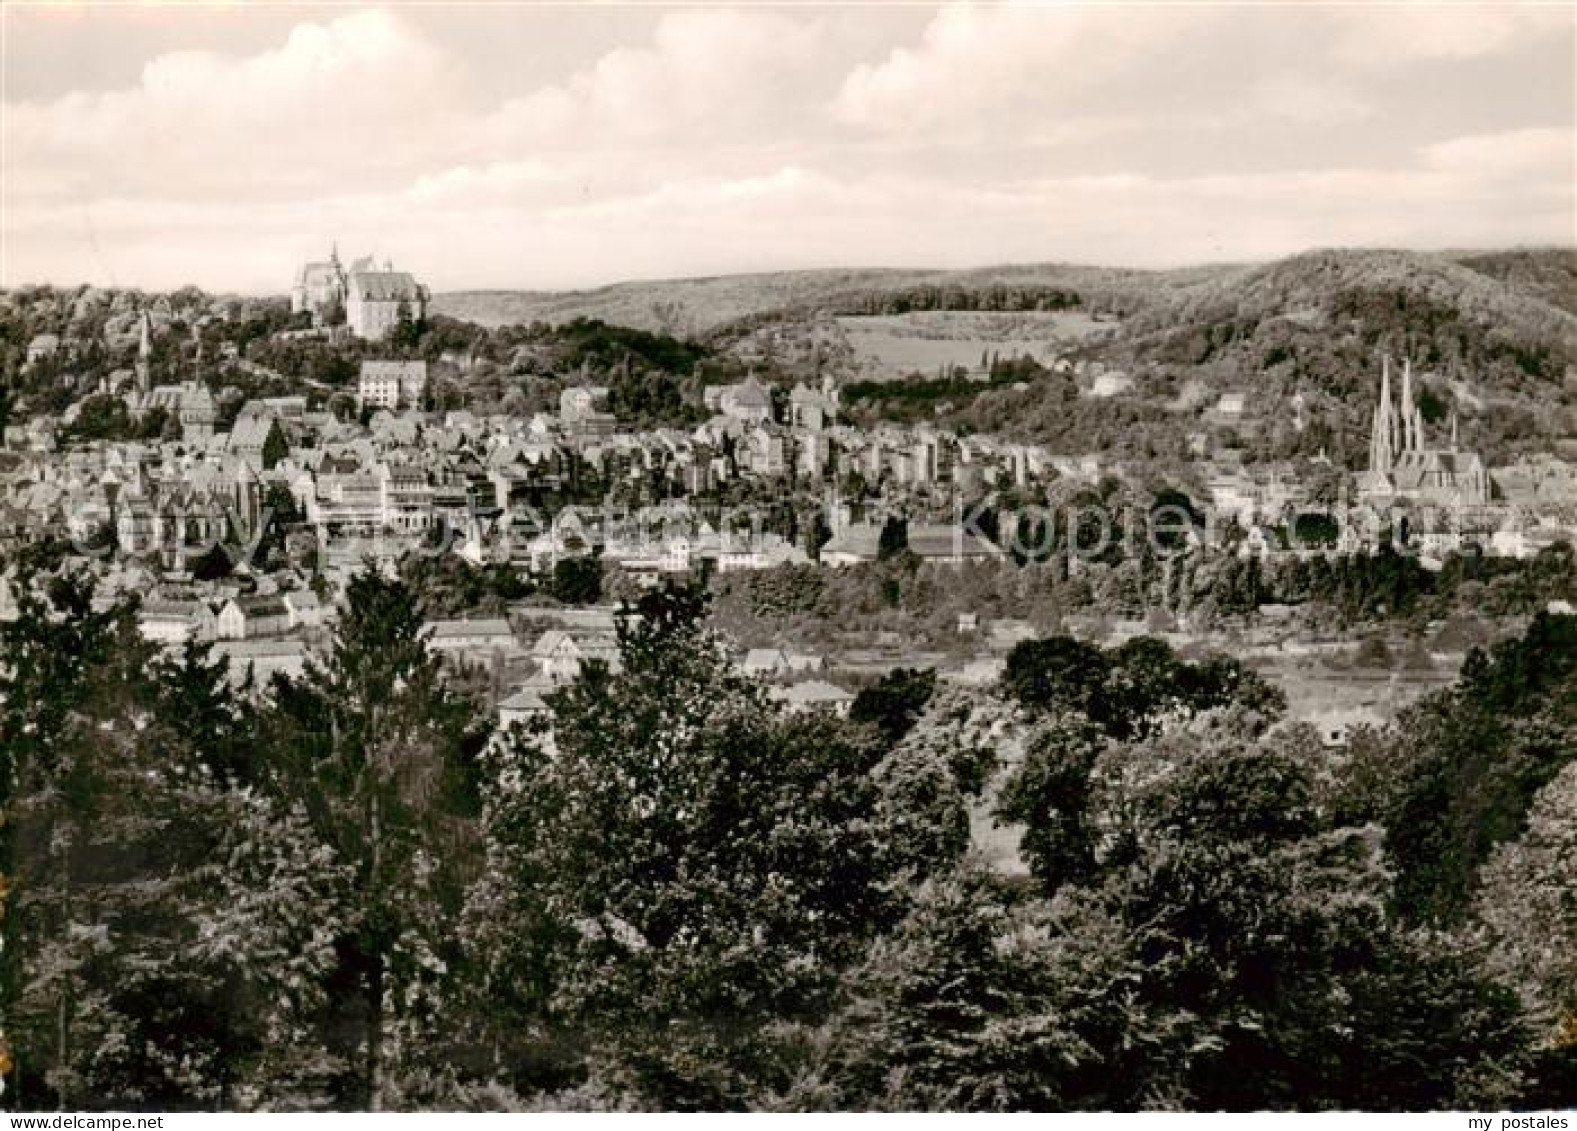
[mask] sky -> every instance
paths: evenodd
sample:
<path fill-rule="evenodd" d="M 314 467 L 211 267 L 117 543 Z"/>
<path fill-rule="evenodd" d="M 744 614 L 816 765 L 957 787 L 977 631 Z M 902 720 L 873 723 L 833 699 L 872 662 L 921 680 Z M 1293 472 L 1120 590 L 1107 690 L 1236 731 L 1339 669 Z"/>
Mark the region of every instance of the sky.
<path fill-rule="evenodd" d="M 46 281 L 275 294 L 287 290 L 299 264 L 329 251 L 391 259 L 436 289 L 585 287 L 622 280 L 839 266 L 965 266 L 1052 261 L 1140 267 L 1265 259 L 1320 246 L 1459 248 L 1577 242 L 1577 5 L 1148 4 L 585 6 L 259 3 L 153 4 L 5 2 L 0 145 L 0 287 Z"/>

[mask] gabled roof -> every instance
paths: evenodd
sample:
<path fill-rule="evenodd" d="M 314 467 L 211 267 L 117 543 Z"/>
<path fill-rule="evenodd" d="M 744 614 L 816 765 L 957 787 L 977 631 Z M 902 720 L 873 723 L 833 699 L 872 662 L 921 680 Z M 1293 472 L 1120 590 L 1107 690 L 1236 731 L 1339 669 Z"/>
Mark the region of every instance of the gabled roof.
<path fill-rule="evenodd" d="M 873 524 L 859 524 L 847 527 L 834 536 L 821 550 L 822 557 L 834 554 L 841 554 L 875 561 L 879 553 L 881 529 Z"/>
<path fill-rule="evenodd" d="M 410 380 L 420 378 L 425 379 L 427 372 L 427 362 L 422 360 L 363 359 L 360 364 L 359 376 L 363 379 L 383 379 Z"/>
<path fill-rule="evenodd" d="M 288 612 L 282 600 L 277 595 L 240 597 L 234 600 L 234 604 L 242 615 L 249 618 L 272 617 L 288 617 Z"/>
<path fill-rule="evenodd" d="M 481 618 L 477 619 L 455 619 L 430 621 L 427 626 L 429 638 L 449 640 L 479 638 L 504 635 L 512 637 L 513 631 L 507 619 L 499 618 Z"/>
<path fill-rule="evenodd" d="M 530 687 L 523 687 L 500 702 L 498 707 L 501 711 L 524 712 L 544 712 L 550 709 L 539 691 Z"/>
<path fill-rule="evenodd" d="M 349 278 L 349 288 L 351 295 L 361 301 L 417 301 L 421 296 L 420 287 L 408 272 L 396 271 L 356 271 Z"/>
<path fill-rule="evenodd" d="M 909 527 L 907 536 L 909 549 L 922 558 L 998 558 L 1003 556 L 1001 549 L 960 526 L 941 524 L 922 524 Z"/>
<path fill-rule="evenodd" d="M 769 395 L 753 376 L 747 376 L 745 381 L 733 387 L 731 394 L 731 402 L 736 407 L 771 408 L 771 400 Z"/>
<path fill-rule="evenodd" d="M 228 445 L 230 449 L 247 448 L 256 448 L 260 450 L 266 442 L 275 422 L 275 418 L 271 414 L 251 413 L 237 418 L 230 434 Z"/>

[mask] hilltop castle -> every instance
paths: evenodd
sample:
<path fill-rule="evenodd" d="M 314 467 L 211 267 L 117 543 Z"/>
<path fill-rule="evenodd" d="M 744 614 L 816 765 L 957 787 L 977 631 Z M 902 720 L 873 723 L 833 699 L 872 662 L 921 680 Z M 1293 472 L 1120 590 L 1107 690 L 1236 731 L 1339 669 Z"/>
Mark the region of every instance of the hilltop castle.
<path fill-rule="evenodd" d="M 1456 416 L 1452 414 L 1449 448 L 1432 448 L 1426 445 L 1424 418 L 1414 399 L 1410 362 L 1404 361 L 1399 399 L 1393 403 L 1388 358 L 1383 359 L 1379 401 L 1374 413 L 1371 433 L 1369 469 L 1360 480 L 1360 495 L 1366 502 L 1390 504 L 1403 501 L 1436 506 L 1481 506 L 1489 501 L 1489 478 L 1479 455 L 1459 449 Z"/>
<path fill-rule="evenodd" d="M 429 291 L 409 273 L 395 270 L 388 259 L 380 269 L 369 255 L 357 260 L 347 269 L 341 263 L 335 245 L 328 260 L 307 263 L 299 271 L 291 292 L 292 312 L 312 312 L 315 324 L 322 325 L 336 308 L 341 308 L 351 332 L 363 339 L 377 340 L 384 337 L 403 321 L 418 321 L 425 317 Z"/>

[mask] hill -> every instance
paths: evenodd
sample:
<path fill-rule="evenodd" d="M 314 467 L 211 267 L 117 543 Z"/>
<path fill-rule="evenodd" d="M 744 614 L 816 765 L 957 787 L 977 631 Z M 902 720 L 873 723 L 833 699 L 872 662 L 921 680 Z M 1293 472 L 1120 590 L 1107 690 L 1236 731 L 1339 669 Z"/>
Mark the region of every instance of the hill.
<path fill-rule="evenodd" d="M 1137 297 L 1118 332 L 1099 341 L 1095 355 L 1136 379 L 1130 400 L 1152 417 L 1163 404 L 1190 432 L 1211 431 L 1211 408 L 1222 393 L 1243 393 L 1244 411 L 1222 434 L 1229 444 L 1252 436 L 1254 454 L 1313 455 L 1323 451 L 1353 467 L 1363 459 L 1381 355 L 1412 360 L 1426 420 L 1443 432 L 1452 413 L 1459 416 L 1463 442 L 1497 461 L 1524 451 L 1549 451 L 1577 432 L 1577 326 L 1571 282 L 1577 275 L 1573 253 L 1549 251 L 1457 255 L 1365 250 L 1312 252 L 1264 265 L 1219 269 Z M 958 413 L 957 424 L 1008 431 L 1026 438 L 1078 442 L 1079 435 L 1102 436 L 1087 426 L 1068 434 L 1068 412 L 1030 389 L 1020 393 L 992 392 Z"/>
<path fill-rule="evenodd" d="M 580 292 L 464 292 L 435 296 L 436 312 L 491 326 L 539 320 L 560 325 L 581 316 L 707 341 L 788 380 L 831 370 L 848 382 L 870 375 L 867 338 L 881 330 L 907 349 L 888 352 L 916 360 L 914 397 L 897 390 L 867 402 L 864 414 L 932 417 L 962 428 L 988 429 L 1074 451 L 1131 447 L 1181 459 L 1205 431 L 1229 446 L 1245 442 L 1253 457 L 1329 455 L 1353 467 L 1363 459 L 1380 355 L 1411 359 L 1423 391 L 1423 412 L 1436 428 L 1457 413 L 1464 441 L 1494 460 L 1560 446 L 1577 432 L 1577 253 L 1564 249 L 1434 252 L 1365 249 L 1313 251 L 1269 263 L 1151 271 L 1056 264 L 1019 265 L 963 270 L 827 270 L 626 283 Z M 1120 369 L 1133 379 L 1130 391 L 1108 402 L 1071 404 L 1067 381 L 973 384 L 937 369 L 1005 346 L 1009 357 L 1025 337 L 1040 339 L 1037 361 L 1054 354 Z M 984 318 L 942 315 L 942 311 L 1035 312 L 1051 328 L 1050 311 L 1072 311 L 1101 319 L 1100 334 L 1058 338 L 1049 329 L 995 331 L 1002 341 L 982 340 Z M 1246 395 L 1243 417 L 1226 428 L 1208 410 L 1229 391 Z"/>
<path fill-rule="evenodd" d="M 1115 301 L 1165 292 L 1212 276 L 1222 268 L 1211 267 L 1162 272 L 1049 264 L 1004 266 L 962 270 L 872 269 L 834 269 L 620 283 L 584 291 L 467 291 L 440 293 L 433 297 L 433 312 L 490 327 L 538 321 L 560 324 L 581 317 L 673 334 L 704 334 L 732 323 L 763 314 L 813 311 L 819 307 L 853 305 L 867 298 L 924 287 L 977 289 L 995 285 L 1029 287 L 1068 288 Z"/>

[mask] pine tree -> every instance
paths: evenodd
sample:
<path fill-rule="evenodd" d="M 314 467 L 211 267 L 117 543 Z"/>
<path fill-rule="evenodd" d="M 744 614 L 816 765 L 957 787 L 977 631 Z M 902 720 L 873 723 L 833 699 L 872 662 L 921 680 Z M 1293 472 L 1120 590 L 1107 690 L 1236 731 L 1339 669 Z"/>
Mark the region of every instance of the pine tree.
<path fill-rule="evenodd" d="M 451 692 L 423 639 L 420 609 L 407 586 L 368 569 L 352 578 L 330 653 L 297 680 L 277 685 L 271 760 L 281 792 L 306 813 L 318 838 L 351 873 L 346 934 L 338 940 L 345 1027 L 357 1034 L 347 1103 L 380 1111 L 405 1089 L 423 1086 L 417 1075 L 396 1078 L 391 1072 L 400 1052 L 431 1036 L 454 942 L 445 925 L 460 912 L 464 892 L 479 866 L 477 756 L 486 738 L 472 704 Z"/>

